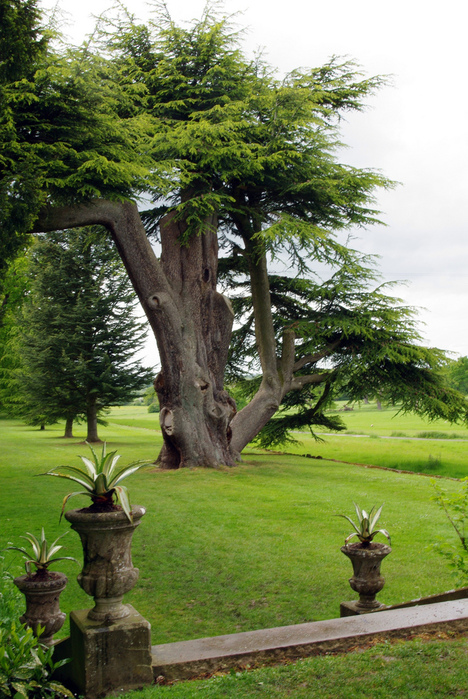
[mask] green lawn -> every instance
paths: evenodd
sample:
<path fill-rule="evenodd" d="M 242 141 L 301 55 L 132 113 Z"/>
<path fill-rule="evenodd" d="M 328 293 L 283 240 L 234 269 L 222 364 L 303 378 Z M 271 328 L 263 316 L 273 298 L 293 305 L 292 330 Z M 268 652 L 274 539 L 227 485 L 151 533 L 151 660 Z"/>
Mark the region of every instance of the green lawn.
<path fill-rule="evenodd" d="M 381 524 L 391 532 L 394 551 L 382 567 L 388 583 L 379 597 L 389 604 L 451 588 L 454 584 L 442 559 L 423 550 L 440 535 L 451 537 L 450 527 L 431 499 L 431 486 L 429 478 L 287 455 L 262 454 L 250 449 L 244 456 L 244 462 L 235 469 L 162 472 L 151 468 L 135 474 L 129 484 L 132 501 L 145 506 L 148 511 L 134 538 L 134 562 L 140 569 L 140 583 L 126 598 L 152 623 L 153 643 L 159 643 L 336 617 L 340 601 L 355 597 L 347 584 L 351 566 L 338 549 L 349 532 L 349 525 L 333 513 L 352 513 L 354 500 L 365 506 L 385 502 Z M 23 530 L 38 532 L 43 525 L 51 538 L 67 530 L 68 524 L 58 519 L 63 496 L 74 486 L 58 479 L 34 476 L 57 464 L 78 462 L 76 454 L 87 452 L 80 433 L 76 440 L 64 440 L 58 427 L 42 432 L 15 421 L 0 421 L 2 492 L 2 541 L 16 541 Z M 123 408 L 112 413 L 109 426 L 102 429 L 102 436 L 123 455 L 122 462 L 155 456 L 162 437 L 152 429 L 155 417 L 133 408 Z M 89 600 L 74 581 L 76 565 L 65 562 L 62 567 L 72 580 L 63 597 L 63 610 L 89 606 Z M 80 557 L 79 538 L 72 532 L 64 541 L 67 555 Z M 88 501 L 79 496 L 71 507 L 85 506 Z M 139 423 L 137 428 L 125 424 L 132 415 Z M 449 489 L 456 488 L 456 482 L 446 481 Z"/>
<path fill-rule="evenodd" d="M 339 602 L 356 597 L 347 583 L 352 566 L 339 550 L 351 527 L 334 513 L 353 514 L 353 500 L 367 507 L 385 502 L 381 524 L 391 532 L 393 551 L 381 567 L 387 581 L 378 599 L 389 604 L 450 589 L 454 584 L 444 560 L 425 548 L 439 537 L 452 538 L 451 528 L 432 501 L 430 478 L 292 455 L 263 453 L 249 448 L 241 465 L 232 469 L 161 472 L 151 467 L 135 474 L 129 482 L 132 501 L 146 507 L 148 511 L 134 537 L 133 558 L 141 577 L 135 589 L 125 597 L 151 622 L 153 644 L 331 618 L 339 615 Z M 78 463 L 77 454 L 86 452 L 83 428 L 78 427 L 74 440 L 63 440 L 61 425 L 41 432 L 16 421 L 0 420 L 1 478 L 0 500 L 2 516 L 0 548 L 26 531 L 38 533 L 43 525 L 51 539 L 68 529 L 67 521 L 59 522 L 61 500 L 74 486 L 58 479 L 34 476 L 63 463 Z M 355 664 L 345 659 L 319 659 L 302 664 L 240 676 L 232 691 L 229 677 L 180 688 L 153 688 L 156 693 L 174 692 L 173 696 L 252 696 L 395 697 L 399 694 L 360 694 L 358 678 L 365 664 L 360 655 Z M 156 457 L 161 440 L 156 417 L 143 408 L 127 407 L 111 411 L 108 427 L 101 428 L 101 436 L 123 456 L 122 461 Z M 71 579 L 62 599 L 62 611 L 89 607 L 91 602 L 76 584 L 77 565 L 67 561 L 59 566 Z M 78 536 L 73 532 L 64 539 L 64 554 L 82 558 Z M 311 694 L 309 688 L 326 675 L 329 667 L 328 693 Z M 373 663 L 389 672 L 405 663 L 401 658 L 386 662 L 377 658 Z M 304 682 L 304 693 L 280 694 L 280 687 Z M 331 678 L 338 672 L 344 687 L 356 685 L 351 694 L 341 694 Z M 376 448 L 389 443 L 399 450 L 400 440 L 368 439 Z M 466 652 L 466 646 L 453 644 L 455 666 Z M 19 561 L 12 552 L 4 554 L 16 573 L 21 573 Z M 76 497 L 69 507 L 82 507 L 89 503 L 84 497 Z M 449 491 L 458 487 L 454 480 L 443 480 Z M 408 696 L 447 696 L 435 694 L 409 694 Z M 312 445 L 303 445 L 303 454 L 312 449 Z"/>

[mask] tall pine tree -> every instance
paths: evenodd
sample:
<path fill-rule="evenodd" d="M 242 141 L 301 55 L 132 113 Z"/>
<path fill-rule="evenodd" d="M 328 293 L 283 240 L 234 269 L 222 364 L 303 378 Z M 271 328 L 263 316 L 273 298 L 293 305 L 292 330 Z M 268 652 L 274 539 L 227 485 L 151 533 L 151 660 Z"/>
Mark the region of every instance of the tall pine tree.
<path fill-rule="evenodd" d="M 99 441 L 97 425 L 106 408 L 129 400 L 151 381 L 151 372 L 133 357 L 147 334 L 143 324 L 135 315 L 136 297 L 112 241 L 100 229 L 79 229 L 74 231 L 58 231 L 39 237 L 31 250 L 28 270 L 29 290 L 16 317 L 16 326 L 10 335 L 10 351 L 16 352 L 18 359 L 16 368 L 9 370 L 9 381 L 3 391 L 5 407 L 33 424 L 53 423 L 60 419 L 66 420 L 66 436 L 72 436 L 72 421 L 87 421 L 87 442 Z"/>

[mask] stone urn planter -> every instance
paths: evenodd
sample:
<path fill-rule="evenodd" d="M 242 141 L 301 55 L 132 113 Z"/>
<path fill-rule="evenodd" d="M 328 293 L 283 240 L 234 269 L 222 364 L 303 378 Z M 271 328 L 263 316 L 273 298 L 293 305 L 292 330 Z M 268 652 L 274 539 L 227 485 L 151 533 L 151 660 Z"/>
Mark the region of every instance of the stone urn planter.
<path fill-rule="evenodd" d="M 60 611 L 59 602 L 60 595 L 67 585 L 68 579 L 62 572 L 42 571 L 32 575 L 24 575 L 14 579 L 14 583 L 25 596 L 26 600 L 26 613 L 20 617 L 20 622 L 31 628 L 37 637 L 39 627 L 45 628 L 40 637 L 40 642 L 49 647 L 53 642 L 53 635 L 59 631 L 65 622 L 66 614 Z"/>
<path fill-rule="evenodd" d="M 353 575 L 349 580 L 350 585 L 353 590 L 359 594 L 359 600 L 356 604 L 356 609 L 363 612 L 368 611 L 374 611 L 384 605 L 376 600 L 376 594 L 384 588 L 385 581 L 380 572 L 381 562 L 392 550 L 390 546 L 385 544 L 373 542 L 369 544 L 357 543 L 341 547 L 341 551 L 351 560 L 353 567 Z"/>
<path fill-rule="evenodd" d="M 107 623 L 125 618 L 131 613 L 122 602 L 124 594 L 133 588 L 139 576 L 139 570 L 133 566 L 131 556 L 131 543 L 133 534 L 146 510 L 142 507 L 134 506 L 132 510 L 132 522 L 123 510 L 117 509 L 102 511 L 93 511 L 93 505 L 89 508 L 67 511 L 64 516 L 81 538 L 84 557 L 83 568 L 77 579 L 79 584 L 86 593 L 94 598 L 95 605 L 88 615 L 91 620 Z"/>

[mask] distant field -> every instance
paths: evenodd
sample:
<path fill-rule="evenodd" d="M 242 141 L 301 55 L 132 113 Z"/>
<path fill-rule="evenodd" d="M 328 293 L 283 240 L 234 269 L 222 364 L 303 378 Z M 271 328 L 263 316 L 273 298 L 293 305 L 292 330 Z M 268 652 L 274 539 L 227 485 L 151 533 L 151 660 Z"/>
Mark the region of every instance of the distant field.
<path fill-rule="evenodd" d="M 455 436 L 468 440 L 468 425 L 452 424 L 444 420 L 437 420 L 430 422 L 412 413 L 400 414 L 393 408 L 385 408 L 378 410 L 375 403 L 366 404 L 362 403 L 354 405 L 353 410 L 349 411 L 344 411 L 345 402 L 338 402 L 336 413 L 342 417 L 347 427 L 346 432 L 355 434 L 390 436 L 394 433 L 403 433 L 409 437 L 416 437 L 422 432 L 444 432 L 449 436 Z"/>
<path fill-rule="evenodd" d="M 323 441 L 315 441 L 308 432 L 296 432 L 293 436 L 299 443 L 285 445 L 283 450 L 288 453 L 313 456 L 353 463 L 372 465 L 421 473 L 459 478 L 468 476 L 468 428 L 463 425 L 454 425 L 441 420 L 430 422 L 424 420 L 413 414 L 399 415 L 395 409 L 377 409 L 375 404 L 355 406 L 353 411 L 343 412 L 343 404 L 338 404 L 336 413 L 342 417 L 347 427 L 345 432 L 330 434 L 317 433 Z"/>
<path fill-rule="evenodd" d="M 112 409 L 106 419 L 114 425 L 124 426 L 156 431 L 160 434 L 159 419 L 159 414 L 155 413 L 148 413 L 147 407 L 139 406 L 123 406 Z"/>

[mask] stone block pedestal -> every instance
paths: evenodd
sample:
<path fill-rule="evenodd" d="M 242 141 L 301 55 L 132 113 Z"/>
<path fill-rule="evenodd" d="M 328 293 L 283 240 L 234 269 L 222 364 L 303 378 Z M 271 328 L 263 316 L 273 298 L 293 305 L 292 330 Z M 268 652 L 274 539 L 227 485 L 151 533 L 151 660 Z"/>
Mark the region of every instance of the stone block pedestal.
<path fill-rule="evenodd" d="M 387 605 L 380 603 L 374 608 L 366 608 L 361 605 L 358 599 L 357 601 L 343 602 L 340 605 L 340 617 L 356 616 L 359 615 L 372 613 L 378 611 L 382 611 L 387 609 Z"/>
<path fill-rule="evenodd" d="M 138 688 L 153 681 L 151 647 L 150 624 L 130 605 L 126 605 L 130 612 L 128 617 L 106 624 L 88 618 L 89 610 L 73 611 L 70 616 L 70 633 L 69 646 L 72 662 L 63 668 L 74 688 L 88 699 L 95 699 L 113 692 Z"/>

